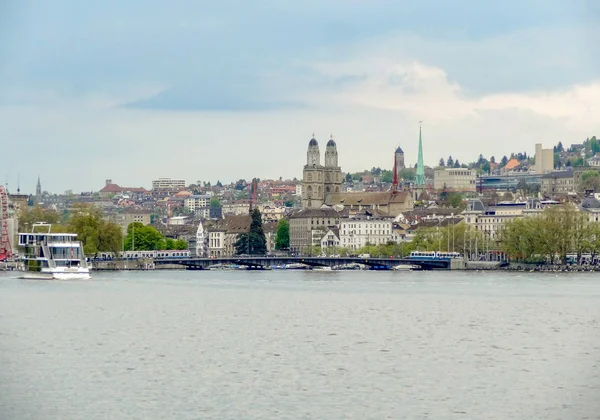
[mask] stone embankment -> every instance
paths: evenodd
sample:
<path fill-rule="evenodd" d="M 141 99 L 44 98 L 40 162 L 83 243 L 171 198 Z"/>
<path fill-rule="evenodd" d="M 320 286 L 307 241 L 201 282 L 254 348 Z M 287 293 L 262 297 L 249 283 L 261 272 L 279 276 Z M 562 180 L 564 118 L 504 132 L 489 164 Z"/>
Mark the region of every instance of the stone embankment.
<path fill-rule="evenodd" d="M 590 265 L 551 265 L 547 264 L 543 265 L 534 264 L 518 263 L 512 263 L 506 267 L 501 268 L 510 271 L 542 272 L 596 272 L 600 271 L 600 266 Z"/>

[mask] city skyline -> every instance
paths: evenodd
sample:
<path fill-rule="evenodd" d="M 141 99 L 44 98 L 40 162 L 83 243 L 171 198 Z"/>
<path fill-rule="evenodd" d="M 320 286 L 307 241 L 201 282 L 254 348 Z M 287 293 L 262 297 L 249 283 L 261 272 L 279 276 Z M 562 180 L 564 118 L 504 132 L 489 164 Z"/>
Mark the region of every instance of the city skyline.
<path fill-rule="evenodd" d="M 535 142 L 550 147 L 558 143 L 578 143 L 598 133 L 600 82 L 595 70 L 600 59 L 595 28 L 599 20 L 598 6 L 587 1 L 510 1 L 498 6 L 471 2 L 374 2 L 310 1 L 298 4 L 223 2 L 152 2 L 104 3 L 79 8 L 74 0 L 61 0 L 50 5 L 43 2 L 9 2 L 0 18 L 3 64 L 0 69 L 0 123 L 4 128 L 2 155 L 22 158 L 4 160 L 1 182 L 15 192 L 19 176 L 21 191 L 33 191 L 39 172 L 44 188 L 50 191 L 87 191 L 100 189 L 107 177 L 126 186 L 149 186 L 151 179 L 166 176 L 193 182 L 198 179 L 225 182 L 242 178 L 300 178 L 309 135 L 314 131 L 321 144 L 334 134 L 344 171 L 355 172 L 371 166 L 389 168 L 394 148 L 402 146 L 409 166 L 417 162 L 418 121 L 423 119 L 423 152 L 426 165 L 435 166 L 440 157 L 454 156 L 464 161 L 474 161 L 480 153 L 498 158 L 511 152 L 534 153 Z"/>

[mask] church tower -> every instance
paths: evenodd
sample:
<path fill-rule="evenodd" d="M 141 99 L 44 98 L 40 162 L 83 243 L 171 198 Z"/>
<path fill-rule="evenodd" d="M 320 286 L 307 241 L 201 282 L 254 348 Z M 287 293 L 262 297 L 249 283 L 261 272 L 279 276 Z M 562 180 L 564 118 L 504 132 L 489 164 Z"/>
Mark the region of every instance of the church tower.
<path fill-rule="evenodd" d="M 40 177 L 38 174 L 38 178 L 36 188 L 36 192 L 34 201 L 35 205 L 39 205 L 41 203 L 42 193 L 42 189 L 41 184 Z"/>
<path fill-rule="evenodd" d="M 342 177 L 341 169 L 338 165 L 338 156 L 337 147 L 332 135 L 326 146 L 324 174 L 324 191 L 325 197 L 329 194 L 334 193 L 338 193 L 341 191 Z"/>
<path fill-rule="evenodd" d="M 399 171 L 405 168 L 404 153 L 401 147 L 398 147 L 395 152 L 395 161 L 397 170 Z"/>
<path fill-rule="evenodd" d="M 313 134 L 313 138 L 310 140 L 307 153 L 307 163 L 304 167 L 303 174 L 302 203 L 302 208 L 320 208 L 324 202 L 324 182 L 323 167 L 320 162 L 320 153 L 318 143 Z"/>

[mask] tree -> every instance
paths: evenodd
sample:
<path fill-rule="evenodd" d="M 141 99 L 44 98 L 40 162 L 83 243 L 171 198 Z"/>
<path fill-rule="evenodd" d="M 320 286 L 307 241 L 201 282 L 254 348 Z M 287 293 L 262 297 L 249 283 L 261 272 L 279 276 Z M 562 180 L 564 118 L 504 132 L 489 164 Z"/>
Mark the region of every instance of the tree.
<path fill-rule="evenodd" d="M 221 203 L 219 199 L 215 197 L 212 197 L 210 200 L 210 207 L 213 208 L 221 208 Z"/>
<path fill-rule="evenodd" d="M 504 157 L 501 160 L 501 165 L 504 166 L 508 163 L 508 158 L 506 156 L 502 156 Z"/>
<path fill-rule="evenodd" d="M 460 168 L 461 166 L 459 161 L 458 159 L 454 162 L 454 166 L 452 167 L 456 168 Z"/>
<path fill-rule="evenodd" d="M 349 182 L 348 183 L 352 182 L 352 175 L 349 173 L 348 172 L 345 176 L 345 182 Z"/>
<path fill-rule="evenodd" d="M 381 173 L 380 178 L 380 182 L 389 183 L 391 183 L 393 179 L 393 171 L 389 170 L 383 170 Z"/>
<path fill-rule="evenodd" d="M 449 156 L 447 160 L 446 166 L 452 168 L 454 164 L 454 162 L 452 158 L 452 156 Z"/>
<path fill-rule="evenodd" d="M 491 156 L 489 162 L 495 164 L 496 162 L 495 157 L 493 156 Z"/>
<path fill-rule="evenodd" d="M 400 179 L 409 180 L 414 180 L 415 178 L 415 173 L 414 169 L 409 168 L 405 168 L 400 170 L 398 175 Z"/>
<path fill-rule="evenodd" d="M 453 193 L 448 194 L 446 198 L 447 204 L 452 207 L 457 208 L 461 206 L 463 199 L 461 194 L 456 192 L 451 192 Z"/>
<path fill-rule="evenodd" d="M 237 254 L 260 255 L 265 255 L 267 250 L 266 245 L 266 240 L 262 226 L 261 212 L 257 208 L 253 208 L 251 215 L 251 219 L 252 219 L 249 232 L 240 234 L 234 246 Z"/>
<path fill-rule="evenodd" d="M 548 261 L 552 264 L 558 259 L 565 264 L 569 253 L 576 253 L 579 260 L 583 253 L 599 250 L 600 244 L 598 240 L 598 222 L 590 222 L 586 214 L 577 210 L 571 203 L 559 206 L 554 206 L 547 208 L 539 216 L 514 219 L 506 224 L 501 233 L 502 247 L 510 258 L 521 261 Z"/>
<path fill-rule="evenodd" d="M 579 189 L 580 191 L 591 190 L 596 191 L 600 191 L 600 173 L 596 171 L 591 171 L 591 170 L 583 173 L 580 178 Z"/>
<path fill-rule="evenodd" d="M 564 151 L 564 148 L 562 142 L 559 141 L 558 145 L 556 146 L 555 151 L 559 153 Z"/>
<path fill-rule="evenodd" d="M 553 157 L 553 168 L 555 169 L 559 169 L 561 166 L 561 162 L 560 153 L 556 152 Z"/>
<path fill-rule="evenodd" d="M 445 165 L 445 163 L 444 158 L 440 158 L 439 165 L 437 166 L 444 167 Z"/>
<path fill-rule="evenodd" d="M 289 243 L 290 239 L 289 234 L 289 223 L 286 219 L 282 219 L 278 222 L 276 234 L 275 248 L 278 250 L 285 250 L 289 249 Z"/>
<path fill-rule="evenodd" d="M 30 231 L 33 224 L 39 222 L 49 223 L 53 225 L 59 223 L 60 217 L 59 213 L 51 209 L 46 209 L 36 205 L 36 206 L 30 208 L 28 207 L 23 207 L 20 212 L 19 217 L 19 223 L 21 231 Z"/>
<path fill-rule="evenodd" d="M 164 236 L 154 228 L 151 226 L 146 226 L 139 222 L 130 223 L 127 229 L 127 236 L 125 237 L 124 246 L 125 250 L 160 250 L 165 249 L 167 245 Z"/>
<path fill-rule="evenodd" d="M 116 253 L 121 250 L 122 238 L 122 232 L 120 227 L 114 223 L 106 221 L 98 209 L 88 205 L 78 204 L 74 206 L 67 223 L 67 231 L 77 234 L 84 247 L 84 252 L 88 255 L 93 255 L 99 252 L 111 252 Z"/>
<path fill-rule="evenodd" d="M 220 188 L 224 186 L 222 184 L 219 179 L 216 184 L 216 186 Z"/>

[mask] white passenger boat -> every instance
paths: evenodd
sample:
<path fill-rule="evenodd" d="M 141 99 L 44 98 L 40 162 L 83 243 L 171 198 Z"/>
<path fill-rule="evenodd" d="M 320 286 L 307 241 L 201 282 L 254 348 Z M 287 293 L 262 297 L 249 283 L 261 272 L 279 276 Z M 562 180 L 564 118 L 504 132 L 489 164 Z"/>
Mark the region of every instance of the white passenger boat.
<path fill-rule="evenodd" d="M 83 280 L 90 279 L 90 270 L 83 251 L 83 246 L 81 242 L 76 240 L 77 235 L 72 233 L 51 233 L 51 224 L 43 223 L 34 223 L 31 233 L 19 233 L 19 245 L 25 249 L 23 260 L 25 273 L 21 278 L 29 279 L 60 280 Z"/>

